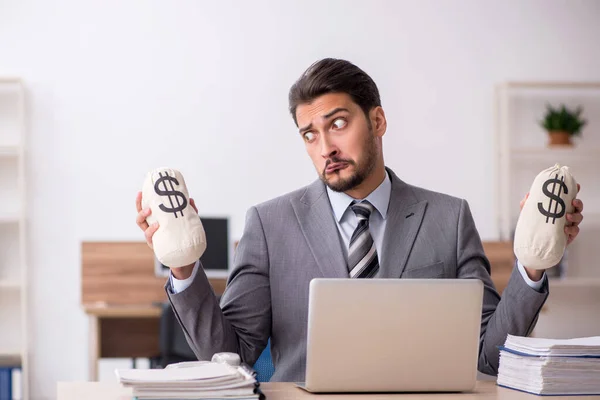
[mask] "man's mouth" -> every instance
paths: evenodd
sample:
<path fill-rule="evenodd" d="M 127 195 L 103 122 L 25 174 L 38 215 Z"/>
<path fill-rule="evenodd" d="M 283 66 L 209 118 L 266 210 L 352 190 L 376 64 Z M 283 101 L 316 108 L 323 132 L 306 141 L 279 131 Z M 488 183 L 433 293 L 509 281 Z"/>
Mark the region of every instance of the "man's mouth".
<path fill-rule="evenodd" d="M 345 169 L 348 165 L 348 163 L 344 162 L 335 162 L 337 163 L 332 163 L 327 166 L 325 170 L 326 173 L 329 174 L 339 170 Z"/>

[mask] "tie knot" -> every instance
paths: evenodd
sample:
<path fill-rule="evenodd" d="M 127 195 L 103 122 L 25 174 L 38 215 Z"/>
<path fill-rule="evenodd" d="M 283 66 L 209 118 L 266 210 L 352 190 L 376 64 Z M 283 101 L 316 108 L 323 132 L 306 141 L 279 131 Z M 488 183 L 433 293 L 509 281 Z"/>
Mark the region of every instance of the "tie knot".
<path fill-rule="evenodd" d="M 351 208 L 354 212 L 359 220 L 368 220 L 370 216 L 370 215 L 374 209 L 374 206 L 370 203 L 367 201 L 363 201 L 365 202 L 355 203 L 351 204 Z"/>

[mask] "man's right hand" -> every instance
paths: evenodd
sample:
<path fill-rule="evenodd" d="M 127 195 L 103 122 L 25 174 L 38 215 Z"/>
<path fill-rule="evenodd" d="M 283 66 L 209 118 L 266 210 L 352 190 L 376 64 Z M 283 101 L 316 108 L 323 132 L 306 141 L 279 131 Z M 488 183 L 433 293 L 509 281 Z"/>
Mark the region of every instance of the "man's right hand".
<path fill-rule="evenodd" d="M 142 195 L 141 191 L 137 193 L 136 200 L 136 206 L 137 212 L 136 223 L 144 233 L 146 241 L 149 247 L 153 249 L 152 241 L 152 237 L 159 227 L 158 221 L 151 225 L 150 226 L 146 220 L 151 213 L 151 209 L 149 207 L 143 210 L 141 205 Z M 189 278 L 192 274 L 195 263 L 177 268 L 171 268 L 171 271 L 174 277 L 181 280 Z M 198 213 L 194 200 L 190 198 L 190 204 L 194 209 Z"/>

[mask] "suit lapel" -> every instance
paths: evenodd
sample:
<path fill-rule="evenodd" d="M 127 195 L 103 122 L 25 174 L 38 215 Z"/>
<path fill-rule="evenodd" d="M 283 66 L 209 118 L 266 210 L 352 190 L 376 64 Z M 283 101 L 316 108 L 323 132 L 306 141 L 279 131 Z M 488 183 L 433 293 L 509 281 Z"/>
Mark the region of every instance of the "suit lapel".
<path fill-rule="evenodd" d="M 377 278 L 399 278 L 402 274 L 406 266 L 407 260 L 419 230 L 426 209 L 427 201 L 419 201 L 414 195 L 410 187 L 396 176 L 392 170 L 387 169 L 392 181 L 392 188 L 391 192 L 386 225 L 380 258 L 380 271 Z"/>
<path fill-rule="evenodd" d="M 325 278 L 341 278 L 349 276 L 343 252 L 339 233 L 324 185 L 321 181 L 317 181 L 308 187 L 305 193 L 300 199 L 292 201 L 292 205 L 304 236 L 313 255 L 322 273 Z"/>

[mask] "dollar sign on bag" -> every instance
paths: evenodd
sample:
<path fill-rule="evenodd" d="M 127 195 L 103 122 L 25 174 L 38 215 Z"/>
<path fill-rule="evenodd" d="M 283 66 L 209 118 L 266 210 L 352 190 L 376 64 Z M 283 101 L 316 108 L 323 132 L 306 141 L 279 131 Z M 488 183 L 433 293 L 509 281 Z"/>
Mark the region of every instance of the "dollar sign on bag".
<path fill-rule="evenodd" d="M 163 203 L 158 206 L 163 212 L 174 213 L 176 219 L 178 217 L 177 213 L 180 212 L 183 218 L 183 211 L 187 206 L 187 200 L 182 192 L 175 190 L 173 183 L 179 185 L 178 180 L 174 177 L 169 176 L 165 171 L 164 177 L 162 172 L 159 172 L 160 178 L 155 183 L 154 188 L 156 193 L 161 196 L 167 196 L 171 207 L 166 207 Z M 164 190 L 162 190 L 159 186 L 162 182 Z M 180 205 L 179 197 L 181 197 L 181 203 Z"/>
<path fill-rule="evenodd" d="M 538 209 L 542 215 L 546 216 L 546 223 L 548 223 L 550 218 L 552 218 L 552 224 L 554 224 L 557 218 L 562 217 L 565 213 L 566 209 L 564 201 L 559 197 L 563 189 L 565 194 L 568 194 L 568 189 L 564 181 L 564 176 L 559 179 L 557 173 L 554 178 L 546 180 L 542 186 L 543 193 L 551 199 L 548 206 L 548 210 L 544 209 L 542 202 L 538 202 Z M 556 189 L 558 183 L 558 194 L 553 193 Z M 553 201 L 555 201 L 554 205 L 554 209 L 552 212 Z M 560 211 L 556 212 L 559 205 L 560 207 Z M 548 189 L 550 185 L 552 185 L 552 189 Z"/>

